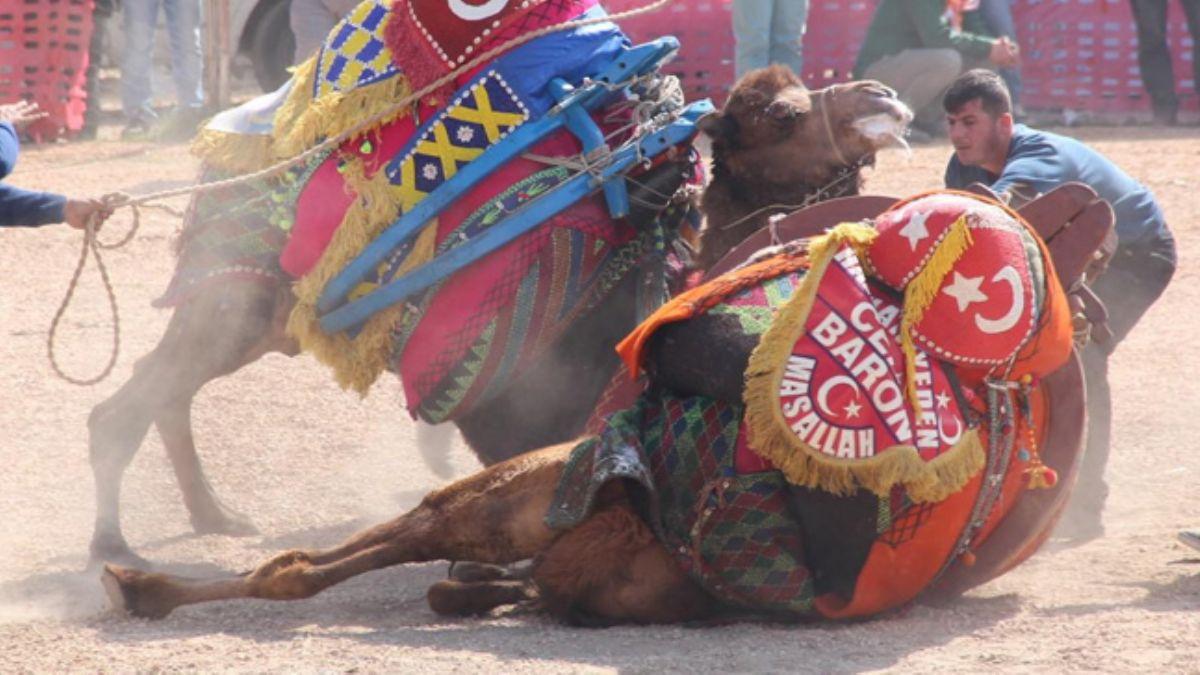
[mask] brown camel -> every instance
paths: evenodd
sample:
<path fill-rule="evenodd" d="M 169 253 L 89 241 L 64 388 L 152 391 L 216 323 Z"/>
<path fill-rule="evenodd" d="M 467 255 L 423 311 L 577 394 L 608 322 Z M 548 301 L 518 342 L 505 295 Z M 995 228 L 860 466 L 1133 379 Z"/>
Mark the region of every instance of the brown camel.
<path fill-rule="evenodd" d="M 92 560 L 137 560 L 122 535 L 118 517 L 121 477 L 152 423 L 159 429 L 196 533 L 252 534 L 256 531 L 249 519 L 220 501 L 208 483 L 196 452 L 189 415 L 195 394 L 208 382 L 234 372 L 272 350 L 294 356 L 299 347 L 283 330 L 294 301 L 288 284 L 251 283 L 230 277 L 204 286 L 177 308 L 160 343 L 136 364 L 133 375 L 116 393 L 95 407 L 89 419 L 90 455 L 96 486 L 97 514 L 90 548 Z M 701 125 L 714 138 L 715 172 L 705 204 L 713 210 L 702 242 L 705 260 L 712 260 L 770 214 L 788 209 L 778 202 L 793 204 L 858 192 L 858 169 L 872 161 L 875 150 L 896 140 L 911 116 L 892 91 L 875 82 L 848 83 L 813 92 L 781 67 L 749 74 L 736 86 L 724 110 Z M 629 274 L 619 287 L 564 334 L 543 361 L 514 380 L 507 389 L 453 421 L 486 467 L 530 450 L 568 440 L 579 433 L 617 367 L 613 346 L 636 324 L 635 274 Z M 637 180 L 634 204 L 660 200 L 680 187 L 687 161 L 676 160 Z M 630 218 L 652 218 L 655 214 L 643 209 Z M 765 157 L 776 164 L 774 171 L 764 171 Z"/>
<path fill-rule="evenodd" d="M 704 619 L 732 609 L 695 580 L 645 521 L 646 503 L 633 482 L 607 480 L 595 494 L 586 518 L 573 527 L 553 529 L 546 524 L 552 507 L 562 497 L 560 482 L 575 444 L 567 442 L 506 460 L 428 495 L 413 511 L 357 534 L 339 546 L 322 550 L 293 550 L 275 556 L 248 573 L 219 579 L 199 580 L 108 565 L 102 579 L 113 605 L 138 616 L 157 618 L 187 604 L 242 598 L 300 600 L 361 573 L 399 564 L 437 560 L 474 560 L 503 565 L 533 558 L 530 583 L 501 579 L 449 579 L 429 588 L 428 603 L 439 613 L 470 614 L 537 597 L 543 608 L 568 621 L 592 625 L 626 622 L 654 623 Z M 1022 492 L 1017 504 L 965 562 L 934 578 L 935 587 L 954 594 L 998 575 L 1028 555 L 1043 540 L 1068 497 L 1079 452 L 1083 422 L 1080 372 L 1076 361 L 1042 380 L 1050 409 L 1042 456 L 1060 471 L 1061 483 L 1047 490 Z M 861 508 L 871 496 L 862 490 L 843 496 L 792 486 L 785 488 L 793 513 L 814 515 L 810 523 L 800 516 L 805 539 L 803 563 L 811 568 L 818 592 L 851 595 L 865 556 L 861 543 L 875 539 L 875 508 Z M 1026 210 L 1050 245 L 1048 249 L 1065 287 L 1075 285 L 1112 222 L 1111 210 L 1084 188 L 1060 193 Z M 686 372 L 707 366 L 685 345 L 725 340 L 728 334 L 690 319 L 676 325 L 686 354 L 651 349 L 648 367 L 655 374 L 655 386 L 689 379 Z M 750 352 L 744 344 L 726 346 L 733 359 L 744 363 Z M 740 393 L 741 372 L 728 371 L 738 384 L 723 389 Z M 810 229 L 814 223 L 793 216 L 792 223 Z M 833 208 L 815 220 L 829 220 Z"/>

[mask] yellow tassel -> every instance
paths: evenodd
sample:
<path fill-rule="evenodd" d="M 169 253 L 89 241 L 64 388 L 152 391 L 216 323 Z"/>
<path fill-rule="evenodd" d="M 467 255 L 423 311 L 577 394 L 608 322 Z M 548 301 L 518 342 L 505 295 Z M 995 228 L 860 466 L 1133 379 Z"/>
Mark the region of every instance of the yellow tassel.
<path fill-rule="evenodd" d="M 275 130 L 275 155 L 281 157 L 293 156 L 311 147 L 322 140 L 340 135 L 366 120 L 390 110 L 410 94 L 409 81 L 401 74 L 384 81 L 348 91 L 326 93 L 315 99 L 311 97 L 315 67 L 315 56 L 310 70 L 305 68 L 311 65 L 307 62 L 298 68 L 296 85 L 285 103 L 277 112 L 274 120 Z M 414 106 L 410 105 L 393 111 L 377 122 L 376 128 L 412 111 Z"/>
<path fill-rule="evenodd" d="M 347 212 L 319 261 L 294 287 L 297 303 L 289 318 L 288 333 L 299 341 L 301 347 L 331 367 L 340 385 L 364 395 L 387 366 L 391 343 L 390 330 L 404 311 L 401 305 L 394 306 L 374 315 L 352 341 L 343 333 L 328 335 L 320 328 L 316 311 L 316 302 L 327 283 L 369 244 L 395 218 L 397 201 L 390 193 L 393 189 L 382 170 L 367 180 L 361 159 L 352 159 L 345 164 L 343 174 L 348 189 L 358 196 Z"/>
<path fill-rule="evenodd" d="M 256 171 L 272 164 L 275 160 L 272 154 L 273 139 L 267 135 L 255 135 L 239 134 L 207 129 L 201 129 L 190 145 L 190 152 L 208 165 L 232 173 L 244 173 Z"/>
<path fill-rule="evenodd" d="M 965 213 L 952 224 L 926 263 L 914 278 L 909 281 L 904 290 L 905 298 L 900 332 L 902 349 L 905 355 L 906 367 L 905 380 L 907 396 L 916 415 L 921 415 L 923 410 L 917 396 L 916 377 L 916 348 L 912 338 L 913 327 L 923 318 L 925 312 L 936 298 L 946 276 L 973 242 Z"/>

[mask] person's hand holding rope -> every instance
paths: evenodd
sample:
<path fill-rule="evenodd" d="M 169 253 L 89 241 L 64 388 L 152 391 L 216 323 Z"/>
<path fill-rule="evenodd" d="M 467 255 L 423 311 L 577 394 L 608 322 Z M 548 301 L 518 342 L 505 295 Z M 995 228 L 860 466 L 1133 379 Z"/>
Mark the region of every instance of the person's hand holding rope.
<path fill-rule="evenodd" d="M 94 198 L 78 199 L 68 198 L 63 210 L 65 221 L 70 227 L 83 230 L 87 227 L 90 219 L 95 218 L 94 230 L 98 231 L 104 222 L 112 215 L 114 207 L 111 200 L 104 198 L 100 199 Z"/>

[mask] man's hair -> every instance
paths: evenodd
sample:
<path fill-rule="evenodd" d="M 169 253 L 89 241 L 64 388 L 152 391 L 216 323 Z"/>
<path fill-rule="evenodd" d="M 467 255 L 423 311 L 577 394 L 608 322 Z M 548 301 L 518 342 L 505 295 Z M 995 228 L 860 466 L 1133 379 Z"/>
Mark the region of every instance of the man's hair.
<path fill-rule="evenodd" d="M 948 113 L 955 113 L 972 100 L 980 99 L 983 110 L 993 117 L 1012 112 L 1011 97 L 1007 87 L 998 74 L 986 69 L 973 69 L 962 74 L 953 82 L 943 97 L 943 108 Z"/>

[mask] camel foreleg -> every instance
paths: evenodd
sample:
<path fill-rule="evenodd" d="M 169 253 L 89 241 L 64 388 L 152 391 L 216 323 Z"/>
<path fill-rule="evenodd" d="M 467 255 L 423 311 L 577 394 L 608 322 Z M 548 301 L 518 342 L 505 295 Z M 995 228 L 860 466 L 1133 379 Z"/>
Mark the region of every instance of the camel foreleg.
<path fill-rule="evenodd" d="M 113 605 L 138 616 L 158 618 L 183 605 L 240 598 L 292 600 L 310 597 L 333 585 L 366 572 L 399 564 L 440 560 L 470 560 L 504 565 L 533 557 L 553 542 L 557 534 L 543 524 L 571 445 L 567 444 L 524 455 L 494 466 L 428 495 L 415 509 L 395 519 L 359 533 L 337 547 L 316 551 L 290 551 L 277 555 L 248 574 L 213 580 L 199 580 L 108 565 L 102 578 Z"/>

